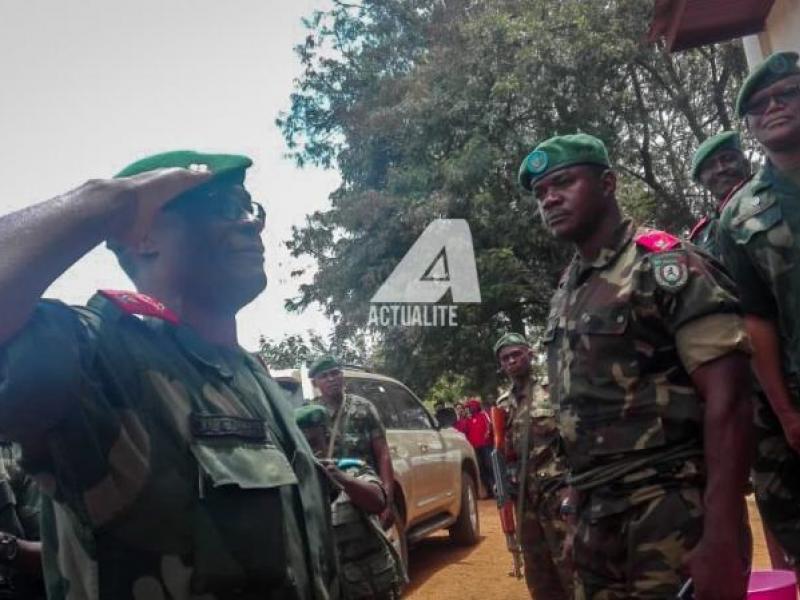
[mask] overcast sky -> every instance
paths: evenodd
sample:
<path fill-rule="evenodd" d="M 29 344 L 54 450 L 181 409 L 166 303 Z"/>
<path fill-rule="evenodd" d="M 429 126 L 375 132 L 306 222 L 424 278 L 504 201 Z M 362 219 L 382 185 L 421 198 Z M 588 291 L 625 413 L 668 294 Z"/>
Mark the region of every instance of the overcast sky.
<path fill-rule="evenodd" d="M 174 149 L 195 149 L 249 154 L 256 163 L 248 172 L 248 188 L 267 208 L 266 246 L 269 283 L 267 291 L 241 313 L 239 323 L 241 343 L 253 350 L 260 333 L 275 338 L 309 329 L 328 332 L 328 321 L 315 309 L 298 316 L 286 314 L 282 300 L 297 293 L 297 283 L 287 275 L 294 268 L 311 263 L 293 260 L 283 246 L 293 224 L 303 224 L 306 215 L 328 205 L 327 196 L 338 185 L 337 173 L 311 168 L 300 170 L 282 156 L 286 149 L 274 121 L 279 111 L 287 108 L 293 80 L 301 70 L 291 48 L 305 37 L 300 18 L 326 3 L 322 0 L 19 0 L 2 0 L 0 10 L 0 212 L 5 213 L 56 195 L 92 178 L 110 176 L 130 162 L 147 154 Z M 132 289 L 109 252 L 99 247 L 55 282 L 46 295 L 82 304 L 99 288 Z"/>

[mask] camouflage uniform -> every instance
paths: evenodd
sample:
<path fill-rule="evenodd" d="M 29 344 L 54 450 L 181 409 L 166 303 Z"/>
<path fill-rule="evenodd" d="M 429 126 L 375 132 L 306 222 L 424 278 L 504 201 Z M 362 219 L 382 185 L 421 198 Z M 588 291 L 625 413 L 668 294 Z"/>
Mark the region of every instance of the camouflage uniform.
<path fill-rule="evenodd" d="M 748 345 L 733 285 L 717 264 L 665 233 L 638 229 L 625 220 L 614 234 L 613 243 L 587 265 L 577 255 L 564 274 L 552 302 L 546 334 L 551 401 L 559 409 L 559 427 L 570 470 L 569 482 L 581 495 L 574 549 L 576 597 L 597 600 L 674 597 L 681 585 L 681 559 L 701 538 L 703 521 L 702 496 L 704 481 L 703 438 L 703 406 L 688 374 L 702 364 Z"/>
<path fill-rule="evenodd" d="M 797 267 L 800 256 L 797 233 L 800 229 L 800 174 L 785 175 L 768 163 L 729 203 L 722 215 L 720 241 L 724 261 L 739 286 L 743 311 L 776 321 L 780 331 L 783 356 L 783 366 L 796 408 L 800 411 L 800 383 L 798 376 L 800 361 L 800 271 Z M 757 503 L 765 522 L 795 565 L 800 564 L 800 456 L 788 445 L 779 422 L 767 401 L 759 394 L 756 410 L 757 451 L 753 469 Z"/>
<path fill-rule="evenodd" d="M 161 305 L 160 318 L 142 318 L 130 312 L 125 294 L 100 293 L 85 307 L 71 308 L 57 302 L 41 301 L 24 329 L 0 349 L 0 427 L 9 438 L 34 442 L 23 446 L 25 462 L 43 492 L 42 529 L 45 577 L 49 598 L 102 600 L 323 599 L 339 597 L 329 508 L 307 443 L 295 424 L 291 408 L 258 360 L 239 349 L 225 349 L 206 343 L 188 327 L 172 322 Z"/>
<path fill-rule="evenodd" d="M 39 527 L 40 497 L 38 489 L 30 476 L 22 469 L 20 449 L 16 444 L 0 439 L 0 532 L 7 533 L 23 540 L 36 541 L 40 539 Z M 0 599 L 15 598 L 30 600 L 44 598 L 44 589 L 41 581 L 24 575 L 5 565 L 0 565 Z"/>
<path fill-rule="evenodd" d="M 345 492 L 341 492 L 333 502 L 331 508 L 334 533 L 340 564 L 343 595 L 349 600 L 375 599 L 392 600 L 400 598 L 400 592 L 405 579 L 401 560 L 374 515 L 369 515 L 355 506 Z M 379 485 L 383 490 L 383 485 L 372 469 L 366 467 L 350 474 L 364 481 Z"/>
<path fill-rule="evenodd" d="M 524 561 L 526 582 L 533 598 L 543 600 L 572 598 L 572 564 L 565 555 L 564 542 L 568 528 L 560 513 L 561 496 L 558 492 L 565 487 L 567 472 L 559 437 L 555 413 L 547 394 L 531 375 L 522 389 L 513 384 L 498 400 L 496 405 L 506 412 L 508 425 L 506 447 L 513 448 L 517 458 L 527 451 L 526 473 L 517 477 L 524 482 L 526 496 L 522 515 L 517 515 Z M 528 449 L 524 448 L 524 426 L 529 424 Z"/>
<path fill-rule="evenodd" d="M 689 235 L 689 240 L 694 244 L 718 260 L 722 260 L 721 250 L 719 246 L 718 238 L 719 234 L 721 212 L 730 200 L 751 178 L 748 177 L 732 189 L 720 203 L 712 215 L 704 217 L 695 225 Z"/>
<path fill-rule="evenodd" d="M 361 459 L 378 473 L 379 467 L 372 445 L 372 441 L 377 438 L 386 438 L 386 431 L 374 406 L 371 402 L 359 396 L 345 393 L 340 409 L 341 417 L 329 410 L 330 422 L 335 425 L 338 417 L 339 422 L 332 455 L 335 459 L 348 458 Z"/>

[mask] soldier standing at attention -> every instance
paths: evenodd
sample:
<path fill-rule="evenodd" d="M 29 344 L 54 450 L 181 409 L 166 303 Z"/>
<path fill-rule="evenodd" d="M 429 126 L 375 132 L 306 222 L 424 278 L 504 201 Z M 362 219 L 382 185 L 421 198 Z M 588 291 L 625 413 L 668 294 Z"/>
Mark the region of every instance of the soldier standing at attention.
<path fill-rule="evenodd" d="M 741 148 L 741 141 L 738 132 L 726 131 L 709 138 L 700 145 L 693 156 L 691 174 L 693 179 L 709 191 L 717 203 L 716 210 L 709 216 L 703 217 L 693 228 L 689 236 L 689 240 L 716 258 L 721 258 L 717 240 L 720 214 L 727 202 L 751 177 L 749 163 Z"/>
<path fill-rule="evenodd" d="M 141 159 L 110 180 L 92 180 L 73 191 L 0 219 L 0 426 L 3 434 L 21 444 L 25 466 L 41 487 L 43 558 L 48 599 L 110 600 L 296 600 L 337 598 L 339 589 L 328 507 L 309 447 L 282 392 L 258 360 L 237 344 L 236 314 L 266 287 L 263 251 L 264 212 L 244 187 L 245 172 L 252 162 L 245 156 L 176 151 Z M 105 240 L 140 293 L 102 291 L 81 308 L 39 298 L 46 288 L 78 259 Z"/>
<path fill-rule="evenodd" d="M 394 521 L 393 502 L 393 492 L 394 474 L 385 428 L 375 407 L 369 400 L 356 395 L 345 392 L 345 384 L 340 361 L 329 355 L 320 358 L 310 365 L 309 374 L 321 395 L 318 400 L 328 411 L 332 423 L 325 458 L 352 458 L 361 459 L 378 474 L 387 492 L 388 500 L 387 505 L 380 518 L 382 525 L 387 528 Z"/>
<path fill-rule="evenodd" d="M 578 507 L 574 551 L 576 597 L 593 600 L 660 599 L 674 597 L 682 586 L 682 566 L 688 566 L 699 600 L 741 600 L 745 595 L 749 569 L 749 537 L 743 529 L 743 497 L 749 466 L 752 421 L 748 361 L 748 344 L 734 285 L 716 263 L 667 233 L 639 228 L 621 215 L 616 198 L 616 183 L 603 142 L 586 134 L 558 136 L 541 143 L 520 165 L 520 184 L 535 194 L 544 222 L 558 238 L 572 242 L 577 251 L 553 298 L 545 332 L 551 400 L 559 412 L 559 428 L 569 468 L 570 502 Z"/>
<path fill-rule="evenodd" d="M 721 217 L 720 242 L 723 261 L 738 284 L 747 328 L 753 348 L 753 366 L 767 401 L 757 404 L 756 419 L 757 452 L 753 469 L 757 503 L 766 524 L 782 546 L 796 571 L 800 565 L 800 374 L 800 72 L 797 53 L 785 52 L 772 55 L 748 76 L 738 96 L 736 110 L 763 149 L 767 159 L 761 171 L 730 200 Z"/>
<path fill-rule="evenodd" d="M 555 412 L 547 395 L 541 387 L 531 369 L 533 353 L 525 337 L 517 333 L 508 333 L 499 339 L 493 349 L 502 370 L 512 381 L 510 388 L 498 399 L 497 406 L 506 413 L 506 447 L 514 450 L 520 496 L 517 500 L 517 520 L 524 563 L 525 580 L 532 598 L 539 600 L 570 600 L 573 596 L 572 587 L 573 572 L 564 545 L 567 533 L 567 524 L 561 513 L 562 501 L 566 500 L 566 467 L 561 449 Z"/>

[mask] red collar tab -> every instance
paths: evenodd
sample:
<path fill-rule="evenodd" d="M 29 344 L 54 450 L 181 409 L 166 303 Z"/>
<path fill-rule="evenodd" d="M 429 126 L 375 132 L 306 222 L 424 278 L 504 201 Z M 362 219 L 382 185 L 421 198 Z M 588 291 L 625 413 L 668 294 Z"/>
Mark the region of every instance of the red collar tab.
<path fill-rule="evenodd" d="M 666 232 L 655 230 L 648 230 L 635 236 L 634 240 L 636 244 L 643 247 L 652 252 L 661 252 L 671 250 L 680 244 L 680 240 L 676 237 Z"/>
<path fill-rule="evenodd" d="M 176 314 L 159 301 L 149 296 L 144 294 L 126 291 L 110 290 L 100 290 L 99 293 L 110 301 L 126 314 L 131 315 L 138 315 L 157 318 L 168 322 L 174 325 L 178 325 L 180 321 Z"/>
<path fill-rule="evenodd" d="M 704 216 L 694 225 L 688 237 L 691 242 L 695 237 L 703 228 L 706 224 L 710 222 L 710 218 L 708 216 Z"/>

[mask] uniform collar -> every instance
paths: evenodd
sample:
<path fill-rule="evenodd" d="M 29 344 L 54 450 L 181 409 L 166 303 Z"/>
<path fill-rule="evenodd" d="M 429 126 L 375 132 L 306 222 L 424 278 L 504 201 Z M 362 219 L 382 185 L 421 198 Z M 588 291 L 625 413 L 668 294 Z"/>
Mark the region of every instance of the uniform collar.
<path fill-rule="evenodd" d="M 190 356 L 194 360 L 202 365 L 215 371 L 221 377 L 226 380 L 233 379 L 233 371 L 224 357 L 225 350 L 217 347 L 204 340 L 192 329 L 186 325 L 182 325 L 174 328 L 174 336 L 178 343 Z M 232 355 L 236 351 L 230 351 Z M 239 354 L 247 354 L 240 351 Z"/>
<path fill-rule="evenodd" d="M 603 247 L 593 261 L 589 263 L 583 261 L 577 252 L 573 260 L 578 276 L 592 269 L 603 269 L 614 261 L 630 243 L 635 233 L 636 228 L 631 219 L 625 218 L 619 225 L 614 232 L 607 246 Z"/>

